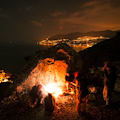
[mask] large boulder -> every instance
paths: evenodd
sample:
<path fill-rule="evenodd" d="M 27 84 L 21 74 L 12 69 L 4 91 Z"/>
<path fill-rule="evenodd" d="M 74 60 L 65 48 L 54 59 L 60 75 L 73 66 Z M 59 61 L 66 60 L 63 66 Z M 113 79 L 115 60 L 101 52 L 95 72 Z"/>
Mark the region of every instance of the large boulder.
<path fill-rule="evenodd" d="M 25 93 L 28 93 L 37 82 L 38 82 L 44 85 L 47 83 L 51 83 L 53 81 L 58 83 L 56 84 L 59 84 L 63 86 L 65 85 L 65 73 L 72 69 L 73 70 L 75 71 L 79 69 L 80 70 L 82 70 L 83 64 L 83 62 L 80 55 L 79 56 L 75 50 L 74 50 L 68 45 L 64 43 L 60 43 L 55 46 L 46 50 L 40 51 L 39 51 L 33 56 L 31 58 L 25 66 L 22 73 L 19 76 L 16 80 L 7 90 L 4 95 L 5 96 L 3 97 L 8 96 L 14 91 L 17 91 Z"/>

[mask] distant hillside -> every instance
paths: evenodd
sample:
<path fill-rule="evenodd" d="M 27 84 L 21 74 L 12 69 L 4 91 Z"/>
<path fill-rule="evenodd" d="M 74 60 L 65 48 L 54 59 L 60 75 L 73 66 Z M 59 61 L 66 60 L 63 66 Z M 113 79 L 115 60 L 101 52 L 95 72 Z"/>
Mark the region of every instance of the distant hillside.
<path fill-rule="evenodd" d="M 82 57 L 85 64 L 85 66 L 90 67 L 93 65 L 99 66 L 103 65 L 104 62 L 109 60 L 114 61 L 119 61 L 120 59 L 120 53 L 119 55 L 120 47 L 120 32 L 117 32 L 116 36 L 113 37 L 113 38 L 103 41 L 98 44 L 97 44 L 90 48 L 88 48 L 84 50 L 79 52 L 79 53 Z"/>
<path fill-rule="evenodd" d="M 69 40 L 75 39 L 79 37 L 88 36 L 92 36 L 96 37 L 99 36 L 110 37 L 111 38 L 115 36 L 117 31 L 106 30 L 104 31 L 93 31 L 85 33 L 81 33 L 79 32 L 64 34 L 60 34 L 53 36 L 50 37 L 49 40 L 53 40 L 62 39 L 71 39 Z"/>

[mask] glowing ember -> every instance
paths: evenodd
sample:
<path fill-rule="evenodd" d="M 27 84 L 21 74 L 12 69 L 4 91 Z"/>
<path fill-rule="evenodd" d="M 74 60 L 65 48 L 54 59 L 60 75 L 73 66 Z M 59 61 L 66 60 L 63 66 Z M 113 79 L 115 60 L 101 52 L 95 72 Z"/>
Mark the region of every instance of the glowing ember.
<path fill-rule="evenodd" d="M 48 93 L 52 93 L 53 96 L 57 98 L 59 95 L 63 93 L 61 89 L 60 90 L 60 86 L 59 88 L 56 83 L 53 83 L 49 84 L 45 86 L 42 86 L 46 89 L 44 90 L 48 92 Z"/>
<path fill-rule="evenodd" d="M 3 82 L 8 82 L 8 79 L 4 79 Z"/>

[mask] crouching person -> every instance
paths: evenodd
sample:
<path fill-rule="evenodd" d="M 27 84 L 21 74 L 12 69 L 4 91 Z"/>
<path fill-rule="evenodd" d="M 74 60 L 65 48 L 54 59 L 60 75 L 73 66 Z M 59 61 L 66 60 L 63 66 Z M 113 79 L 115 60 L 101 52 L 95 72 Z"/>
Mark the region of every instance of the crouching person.
<path fill-rule="evenodd" d="M 55 99 L 49 92 L 48 95 L 44 100 L 45 104 L 45 109 L 46 115 L 51 115 L 52 114 L 55 107 Z"/>
<path fill-rule="evenodd" d="M 37 83 L 36 84 L 36 85 L 32 87 L 32 88 L 29 94 L 31 100 L 30 101 L 30 105 L 31 107 L 35 107 L 36 106 L 37 107 L 41 105 L 40 103 L 42 96 L 42 90 L 41 92 L 42 85 Z"/>
<path fill-rule="evenodd" d="M 76 109 L 77 107 L 77 111 L 79 114 L 83 114 L 86 113 L 86 106 L 88 102 L 88 94 L 89 94 L 88 90 L 87 86 L 88 88 L 88 82 L 84 75 L 80 76 L 79 74 L 77 78 L 78 83 L 77 88 L 77 96 L 76 94 L 77 100 L 77 104 Z"/>

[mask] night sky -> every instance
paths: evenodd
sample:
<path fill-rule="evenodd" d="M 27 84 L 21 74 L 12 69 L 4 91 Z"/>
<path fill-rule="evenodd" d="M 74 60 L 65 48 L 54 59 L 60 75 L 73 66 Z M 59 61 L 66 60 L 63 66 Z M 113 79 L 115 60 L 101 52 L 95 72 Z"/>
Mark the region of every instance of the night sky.
<path fill-rule="evenodd" d="M 21 44 L 34 44 L 43 39 L 49 36 L 55 35 L 58 34 L 64 34 L 74 32 L 87 32 L 91 31 L 108 30 L 120 30 L 120 0 L 1 0 L 0 5 L 0 42 L 9 42 Z"/>

